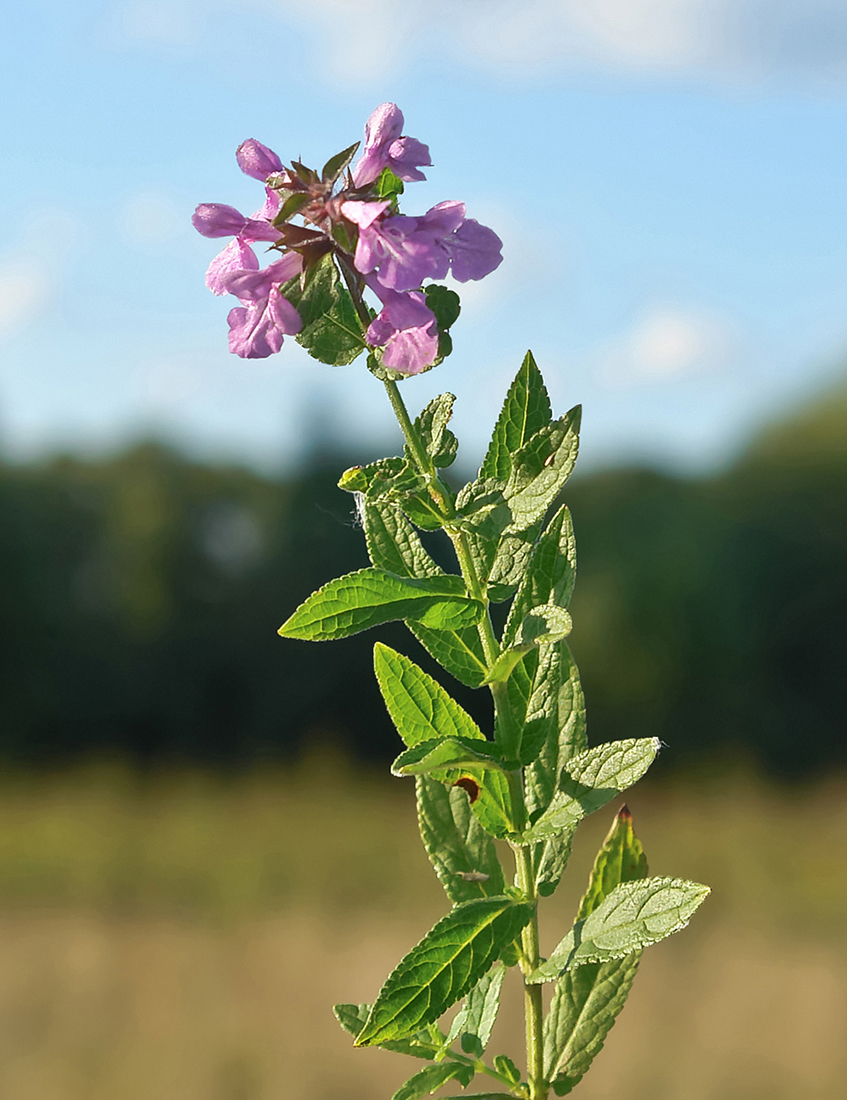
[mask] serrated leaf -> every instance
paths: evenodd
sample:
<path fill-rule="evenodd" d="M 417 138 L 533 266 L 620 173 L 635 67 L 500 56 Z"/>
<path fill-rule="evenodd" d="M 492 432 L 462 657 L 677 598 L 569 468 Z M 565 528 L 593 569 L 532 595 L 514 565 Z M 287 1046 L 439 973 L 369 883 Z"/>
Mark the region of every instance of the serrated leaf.
<path fill-rule="evenodd" d="M 560 1096 L 568 1094 L 582 1078 L 596 1055 L 601 1050 L 606 1037 L 629 994 L 640 962 L 640 951 L 606 963 L 580 966 L 560 979 L 545 1024 L 545 1068 L 545 1074 L 552 1082 L 555 1093 Z M 560 1052 L 556 1060 L 548 1059 L 546 1036 L 548 1027 L 558 1035 Z"/>
<path fill-rule="evenodd" d="M 545 1078 L 553 1082 L 557 1095 L 566 1095 L 579 1081 L 600 1049 L 629 993 L 641 956 L 640 952 L 600 964 L 585 964 L 566 974 L 557 981 L 544 1027 L 544 1062 Z M 577 920 L 584 920 L 621 883 L 647 878 L 648 870 L 642 847 L 633 832 L 631 815 L 625 806 L 621 808 L 596 858 L 577 916 Z"/>
<path fill-rule="evenodd" d="M 441 1050 L 440 1044 L 435 1044 L 426 1031 L 421 1031 L 408 1038 L 378 1044 L 384 1049 L 431 1061 Z M 371 1004 L 338 1004 L 333 1007 L 333 1012 L 343 1028 L 355 1037 L 360 1033 L 370 1013 Z"/>
<path fill-rule="evenodd" d="M 470 715 L 431 677 L 410 659 L 381 643 L 376 643 L 374 650 L 374 669 L 386 707 L 401 738 L 409 748 L 441 738 L 471 739 L 485 741 L 484 735 Z"/>
<path fill-rule="evenodd" d="M 441 575 L 442 571 L 426 551 L 411 524 L 399 508 L 389 501 L 373 501 L 365 500 L 362 509 L 363 522 L 369 557 L 374 566 L 403 577 L 429 577 Z"/>
<path fill-rule="evenodd" d="M 494 744 L 483 739 L 450 737 L 444 739 L 430 740 L 418 743 L 399 755 L 390 767 L 394 776 L 430 775 L 437 776 L 442 773 L 458 771 L 475 773 L 480 770 L 502 771 L 502 763 L 495 753 Z M 482 745 L 491 750 L 483 752 Z"/>
<path fill-rule="evenodd" d="M 296 337 L 297 342 L 319 361 L 336 366 L 351 363 L 365 348 L 364 329 L 350 294 L 340 279 L 331 254 L 327 254 L 316 263 L 304 289 L 299 277 L 283 285 L 282 294 L 298 311 L 304 325 Z"/>
<path fill-rule="evenodd" d="M 451 901 L 457 904 L 477 898 L 502 895 L 505 889 L 505 879 L 492 839 L 484 830 L 473 813 L 465 790 L 457 787 L 449 788 L 439 781 L 423 776 L 416 779 L 418 820 L 423 844 L 438 877 Z"/>
<path fill-rule="evenodd" d="M 537 667 L 533 678 L 526 708 L 524 739 L 535 739 L 542 745 L 534 761 L 527 762 L 526 779 L 527 808 L 532 818 L 537 818 L 550 804 L 558 787 L 558 780 L 565 764 L 586 748 L 585 706 L 578 670 L 566 642 L 562 641 L 540 647 Z"/>
<path fill-rule="evenodd" d="M 452 464 L 457 452 L 458 442 L 454 434 L 448 429 L 447 425 L 452 416 L 452 410 L 455 399 L 454 394 L 446 393 L 431 400 L 414 421 L 418 435 L 431 459 L 436 467 L 446 467 Z"/>
<path fill-rule="evenodd" d="M 386 981 L 356 1042 L 356 1046 L 377 1045 L 385 1041 L 406 1037 L 422 1026 L 435 1022 L 446 1009 L 466 995 L 508 944 L 512 942 L 531 918 L 535 906 L 503 897 L 475 900 L 458 906 L 438 923 L 398 965 Z"/>
<path fill-rule="evenodd" d="M 436 1065 L 426 1067 L 404 1083 L 393 1096 L 392 1100 L 417 1100 L 421 1097 L 431 1094 L 451 1080 L 458 1079 L 462 1083 L 463 1087 L 469 1084 L 474 1075 L 474 1068 L 466 1064 L 445 1061 Z"/>
<path fill-rule="evenodd" d="M 542 518 L 568 479 L 576 462 L 578 452 L 581 409 L 579 405 L 562 417 L 537 432 L 513 455 L 511 473 L 503 491 L 512 515 L 511 529 L 515 531 L 525 530 Z"/>
<path fill-rule="evenodd" d="M 502 643 L 505 647 L 513 642 L 524 618 L 532 608 L 540 605 L 553 604 L 563 608 L 567 607 L 574 587 L 576 567 L 575 539 L 569 510 L 563 506 L 554 516 L 534 547 L 523 579 L 516 595 L 503 634 Z"/>
<path fill-rule="evenodd" d="M 508 392 L 479 474 L 480 478 L 508 479 L 512 469 L 512 457 L 536 431 L 550 423 L 551 419 L 550 401 L 542 377 L 531 352 L 527 352 L 522 364 Z"/>
<path fill-rule="evenodd" d="M 708 886 L 671 878 L 650 878 L 620 884 L 583 920 L 577 922 L 555 949 L 548 960 L 528 977 L 527 981 L 535 983 L 551 980 L 584 963 L 603 962 L 624 957 L 651 945 L 684 928 L 692 915 L 710 892 Z"/>
<path fill-rule="evenodd" d="M 322 181 L 326 183 L 334 182 L 351 162 L 361 142 L 357 142 L 330 158 L 324 166 L 321 175 Z"/>
<path fill-rule="evenodd" d="M 488 596 L 494 602 L 501 602 L 514 594 L 524 576 L 541 527 L 541 520 L 526 530 L 501 535 L 488 572 Z"/>
<path fill-rule="evenodd" d="M 638 780 L 647 770 L 655 758 L 659 745 L 657 738 L 630 739 L 604 744 L 580 753 L 565 764 L 559 782 L 559 787 L 547 808 L 522 836 L 521 843 L 533 843 L 562 832 L 572 831 L 582 818 L 595 811 Z"/>
<path fill-rule="evenodd" d="M 418 622 L 408 622 L 409 629 L 436 661 L 458 680 L 467 686 L 474 688 L 481 686 L 488 670 L 478 632 L 474 626 L 450 631 L 435 630 L 422 625 Z"/>
<path fill-rule="evenodd" d="M 469 994 L 467 1000 L 453 1020 L 444 1044 L 447 1049 L 460 1037 L 470 1036 L 476 1040 L 476 1048 L 472 1052 L 477 1057 L 481 1057 L 488 1044 L 499 1011 L 500 995 L 506 967 L 501 963 L 483 976 Z"/>
<path fill-rule="evenodd" d="M 483 611 L 482 604 L 463 595 L 464 585 L 460 577 L 449 575 L 426 578 L 404 578 L 371 567 L 331 581 L 309 597 L 279 629 L 280 636 L 313 641 L 320 641 L 346 637 L 373 626 L 399 619 L 411 619 L 437 629 L 459 627 L 478 621 Z"/>

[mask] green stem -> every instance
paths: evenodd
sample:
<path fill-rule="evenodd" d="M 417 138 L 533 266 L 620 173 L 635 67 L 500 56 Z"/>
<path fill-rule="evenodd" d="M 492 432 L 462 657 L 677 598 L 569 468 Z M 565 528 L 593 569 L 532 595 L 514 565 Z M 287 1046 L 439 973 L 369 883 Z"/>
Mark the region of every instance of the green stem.
<path fill-rule="evenodd" d="M 536 907 L 531 920 L 521 933 L 522 958 L 521 967 L 524 979 L 527 1067 L 530 1100 L 546 1100 L 550 1088 L 544 1078 L 543 1055 L 543 1019 L 542 988 L 540 984 L 530 984 L 525 980 L 540 964 L 537 910 L 537 897 L 531 852 L 528 847 L 514 847 L 518 882 L 527 899 L 536 901 Z"/>
<path fill-rule="evenodd" d="M 466 531 L 451 521 L 455 518 L 452 502 L 414 426 L 396 382 L 385 381 L 385 388 L 411 454 L 444 518 L 444 527 L 453 544 L 462 575 L 472 597 L 483 604 L 485 611 L 478 628 L 486 661 L 490 668 L 500 653 L 500 647 L 494 632 L 489 610 L 489 600 L 477 570 Z M 543 1011 L 541 986 L 525 982 L 525 997 L 527 1060 L 529 1091 L 527 1100 L 547 1100 L 549 1086 L 543 1077 Z M 522 955 L 521 966 L 525 978 L 540 965 L 537 910 L 521 934 Z M 528 900 L 538 902 L 530 849 L 515 846 L 518 885 Z M 509 724 L 512 720 L 506 684 L 498 682 L 490 684 L 498 721 Z M 514 811 L 522 820 L 514 822 L 518 830 L 523 829 L 525 815 L 521 772 L 509 772 Z M 483 1072 L 506 1083 L 497 1073 L 480 1063 Z"/>

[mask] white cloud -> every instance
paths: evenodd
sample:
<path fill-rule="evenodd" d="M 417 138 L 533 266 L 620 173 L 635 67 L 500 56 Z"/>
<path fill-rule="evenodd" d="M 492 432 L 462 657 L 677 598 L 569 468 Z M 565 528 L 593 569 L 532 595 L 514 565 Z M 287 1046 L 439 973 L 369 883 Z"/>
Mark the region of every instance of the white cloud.
<path fill-rule="evenodd" d="M 616 388 L 648 383 L 656 383 L 719 370 L 725 367 L 733 357 L 734 345 L 725 321 L 713 316 L 682 311 L 670 308 L 659 308 L 648 313 L 627 333 L 613 340 L 602 349 L 597 358 L 600 379 L 609 387 Z"/>
<path fill-rule="evenodd" d="M 257 11 L 301 30 L 313 41 L 324 76 L 333 83 L 370 85 L 436 53 L 518 75 L 550 73 L 565 65 L 654 71 L 685 70 L 738 80 L 754 79 L 771 70 L 801 72 L 816 78 L 847 75 L 847 4 L 842 0 L 204 0 L 172 0 L 168 3 L 138 0 L 124 9 L 123 32 L 131 37 L 173 45 L 195 41 L 201 36 L 205 15 L 216 10 Z"/>

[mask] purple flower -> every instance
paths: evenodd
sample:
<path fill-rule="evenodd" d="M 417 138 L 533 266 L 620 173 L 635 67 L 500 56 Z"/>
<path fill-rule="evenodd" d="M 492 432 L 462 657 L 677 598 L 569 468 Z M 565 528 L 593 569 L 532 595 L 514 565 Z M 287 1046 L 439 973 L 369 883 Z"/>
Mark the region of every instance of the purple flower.
<path fill-rule="evenodd" d="M 253 178 L 264 182 L 272 173 L 282 171 L 284 166 L 277 154 L 261 143 L 254 139 L 247 139 L 238 148 L 236 152 L 237 163 L 243 172 Z"/>
<path fill-rule="evenodd" d="M 228 316 L 230 351 L 243 358 L 264 358 L 280 351 L 284 335 L 294 335 L 302 329 L 302 321 L 297 311 L 281 293 L 281 286 L 302 271 L 302 257 L 296 253 L 290 252 L 263 270 L 251 268 L 231 269 L 222 281 L 226 291 L 236 295 L 244 304 L 231 310 Z"/>
<path fill-rule="evenodd" d="M 367 342 L 372 346 L 383 347 L 382 364 L 390 369 L 409 375 L 420 373 L 433 364 L 438 355 L 439 335 L 435 316 L 426 304 L 425 294 L 417 291 L 402 293 L 381 287 L 375 280 L 369 279 L 368 283 L 383 303 L 383 309 L 371 323 L 366 334 Z"/>
<path fill-rule="evenodd" d="M 465 205 L 457 200 L 438 203 L 422 217 L 395 216 L 380 218 L 387 207 L 387 203 L 346 202 L 341 207 L 342 214 L 360 227 L 354 262 L 356 268 L 364 274 L 374 273 L 382 286 L 394 290 L 408 290 L 421 285 L 425 278 L 442 279 L 452 264 L 454 277 L 462 282 L 483 277 L 495 269 L 502 260 L 500 240 L 493 231 L 465 217 Z"/>
<path fill-rule="evenodd" d="M 198 205 L 192 218 L 192 224 L 199 233 L 208 238 L 218 238 L 228 236 L 237 236 L 246 241 L 258 241 L 262 240 L 276 242 L 280 235 L 267 218 L 260 217 L 267 207 L 267 204 L 251 218 L 246 217 L 233 207 L 224 204 L 212 203 Z"/>
<path fill-rule="evenodd" d="M 415 139 L 401 136 L 405 116 L 394 103 L 383 103 L 370 115 L 365 127 L 365 145 L 363 154 L 352 171 L 354 185 L 359 188 L 373 182 L 387 166 L 402 181 L 418 181 L 426 178 L 418 166 L 428 166 L 432 164 L 428 147 Z"/>
<path fill-rule="evenodd" d="M 249 244 L 256 241 L 277 242 L 280 238 L 279 232 L 271 223 L 279 208 L 280 202 L 278 193 L 266 187 L 266 200 L 262 207 L 248 218 L 231 206 L 216 203 L 200 204 L 192 217 L 193 226 L 205 237 L 212 238 L 234 235 L 235 239 L 213 258 L 206 273 L 206 285 L 216 295 L 227 293 L 225 278 L 230 271 L 243 268 L 258 269 L 259 263 Z"/>

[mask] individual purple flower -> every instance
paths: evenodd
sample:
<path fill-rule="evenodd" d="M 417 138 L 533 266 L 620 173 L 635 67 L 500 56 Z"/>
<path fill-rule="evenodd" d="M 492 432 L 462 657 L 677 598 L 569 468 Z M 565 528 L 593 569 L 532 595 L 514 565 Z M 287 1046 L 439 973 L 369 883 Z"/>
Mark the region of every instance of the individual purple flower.
<path fill-rule="evenodd" d="M 236 152 L 237 163 L 243 172 L 253 178 L 264 182 L 272 173 L 283 171 L 283 165 L 277 154 L 261 143 L 252 138 L 244 141 L 238 148 Z"/>
<path fill-rule="evenodd" d="M 438 355 L 439 337 L 435 315 L 426 304 L 426 297 L 422 292 L 416 291 L 402 293 L 387 289 L 377 284 L 375 280 L 367 281 L 383 303 L 383 309 L 371 323 L 365 336 L 369 345 L 383 348 L 382 363 L 388 368 L 407 375 L 420 373 L 433 364 Z"/>
<path fill-rule="evenodd" d="M 465 205 L 457 201 L 445 201 L 433 207 L 423 217 L 393 216 L 380 218 L 387 203 L 346 202 L 341 207 L 342 214 L 360 227 L 354 262 L 356 268 L 364 274 L 374 273 L 382 286 L 395 290 L 409 290 L 422 284 L 423 280 L 444 278 L 452 264 L 454 276 L 461 282 L 482 278 L 496 268 L 502 260 L 502 243 L 493 231 L 465 217 Z"/>
<path fill-rule="evenodd" d="M 280 351 L 284 335 L 294 335 L 302 329 L 302 321 L 298 312 L 281 293 L 281 285 L 295 277 L 302 269 L 302 258 L 298 253 L 290 252 L 261 271 L 249 268 L 231 270 L 224 279 L 225 289 L 239 298 L 244 304 L 231 310 L 228 316 L 230 351 L 243 358 L 264 358 Z"/>
<path fill-rule="evenodd" d="M 269 241 L 274 242 L 279 239 L 279 232 L 272 226 L 267 218 L 260 217 L 267 207 L 264 207 L 252 217 L 246 217 L 233 207 L 217 203 L 199 204 L 192 218 L 192 224 L 199 233 L 208 238 L 218 238 L 228 236 L 237 236 L 246 241 Z"/>
<path fill-rule="evenodd" d="M 407 182 L 425 180 L 425 176 L 418 167 L 432 165 L 428 147 L 414 138 L 401 136 L 405 117 L 394 103 L 383 103 L 370 115 L 365 127 L 365 144 L 363 154 L 352 170 L 353 183 L 358 189 L 376 180 L 384 169 L 388 168 L 400 179 Z"/>
<path fill-rule="evenodd" d="M 231 271 L 246 268 L 257 270 L 260 264 L 249 245 L 257 241 L 277 242 L 280 238 L 279 232 L 271 223 L 279 208 L 280 202 L 278 193 L 267 187 L 264 205 L 250 217 L 246 217 L 233 207 L 218 203 L 200 204 L 192 217 L 193 226 L 204 236 L 212 238 L 234 235 L 235 239 L 213 258 L 206 273 L 206 285 L 216 296 L 228 293 L 224 282 Z"/>

